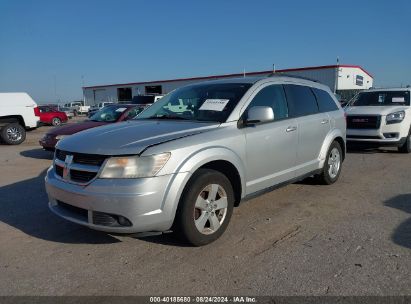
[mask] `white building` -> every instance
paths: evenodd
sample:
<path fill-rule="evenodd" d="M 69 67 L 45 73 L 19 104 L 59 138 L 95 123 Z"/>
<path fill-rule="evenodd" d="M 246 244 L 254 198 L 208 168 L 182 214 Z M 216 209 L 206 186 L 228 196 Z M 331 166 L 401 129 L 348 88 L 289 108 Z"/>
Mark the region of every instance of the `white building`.
<path fill-rule="evenodd" d="M 216 79 L 245 77 L 243 73 L 231 74 L 166 80 L 140 82 L 116 84 L 100 85 L 83 87 L 83 92 L 86 105 L 91 105 L 106 101 L 117 102 L 128 102 L 132 100 L 133 96 L 165 94 L 179 87 L 192 83 Z M 334 91 L 347 99 L 354 95 L 357 91 L 368 89 L 373 86 L 373 78 L 366 70 L 359 66 L 351 65 L 330 65 L 326 66 L 319 66 L 277 70 L 276 73 L 285 73 L 289 75 L 301 76 L 315 80 L 329 86 L 332 91 Z M 272 71 L 247 72 L 245 76 L 264 77 L 270 75 Z"/>

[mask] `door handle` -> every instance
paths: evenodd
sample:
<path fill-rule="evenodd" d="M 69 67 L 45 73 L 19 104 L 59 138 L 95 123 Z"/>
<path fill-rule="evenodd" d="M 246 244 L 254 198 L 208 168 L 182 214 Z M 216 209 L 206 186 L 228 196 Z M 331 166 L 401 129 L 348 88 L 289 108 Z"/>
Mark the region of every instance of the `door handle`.
<path fill-rule="evenodd" d="M 327 119 L 325 119 L 321 121 L 321 124 L 326 124 L 330 121 Z"/>
<path fill-rule="evenodd" d="M 290 132 L 298 130 L 297 129 L 297 127 L 295 126 L 289 126 L 286 130 L 286 132 Z"/>

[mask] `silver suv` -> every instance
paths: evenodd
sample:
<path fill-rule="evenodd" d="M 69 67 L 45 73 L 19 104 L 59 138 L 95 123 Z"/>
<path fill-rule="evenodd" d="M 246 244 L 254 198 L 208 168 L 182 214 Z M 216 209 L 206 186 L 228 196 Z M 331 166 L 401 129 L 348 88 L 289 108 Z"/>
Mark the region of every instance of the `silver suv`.
<path fill-rule="evenodd" d="M 324 184 L 332 184 L 338 179 L 345 154 L 346 125 L 343 111 L 328 87 L 308 80 L 282 76 L 273 76 L 264 79 L 246 78 L 212 81 L 187 86 L 173 91 L 144 111 L 134 120 L 87 130 L 61 140 L 57 146 L 53 166 L 47 171 L 46 184 L 50 209 L 58 215 L 70 221 L 99 230 L 118 233 L 128 233 L 172 230 L 191 244 L 204 245 L 217 239 L 226 229 L 235 206 L 242 201 L 285 184 L 314 175 Z M 167 105 L 182 102 L 184 107 L 171 108 Z"/>

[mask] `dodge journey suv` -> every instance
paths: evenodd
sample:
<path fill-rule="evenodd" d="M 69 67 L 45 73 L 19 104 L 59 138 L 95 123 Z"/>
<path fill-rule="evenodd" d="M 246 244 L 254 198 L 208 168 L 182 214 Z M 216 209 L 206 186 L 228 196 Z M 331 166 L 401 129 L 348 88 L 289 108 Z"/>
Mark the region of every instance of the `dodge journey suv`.
<path fill-rule="evenodd" d="M 193 245 L 204 245 L 217 239 L 227 229 L 234 207 L 242 201 L 280 186 L 312 175 L 325 184 L 333 184 L 339 177 L 346 149 L 345 145 L 346 127 L 344 113 L 328 87 L 312 81 L 284 76 L 273 76 L 262 79 L 245 78 L 211 81 L 179 88 L 164 97 L 143 112 L 134 120 L 87 130 L 63 139 L 57 144 L 53 165 L 48 171 L 45 179 L 50 209 L 58 215 L 70 221 L 95 229 L 115 233 L 158 232 L 171 230 Z M 170 103 L 183 103 L 184 107 L 169 107 Z"/>
<path fill-rule="evenodd" d="M 398 89 L 377 89 L 361 92 L 352 105 L 346 109 L 347 117 L 347 141 L 358 144 L 369 146 L 391 146 L 398 147 L 400 152 L 411 153 L 411 136 L 410 129 L 411 123 L 410 88 L 400 88 Z"/>

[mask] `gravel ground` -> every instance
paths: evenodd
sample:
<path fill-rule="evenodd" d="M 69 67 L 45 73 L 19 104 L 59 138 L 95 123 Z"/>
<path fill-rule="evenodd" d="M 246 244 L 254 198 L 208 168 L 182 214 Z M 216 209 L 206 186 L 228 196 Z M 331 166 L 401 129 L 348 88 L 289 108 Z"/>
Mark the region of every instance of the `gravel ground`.
<path fill-rule="evenodd" d="M 0 146 L 0 249 L 0 295 L 255 295 L 411 295 L 411 156 L 398 153 L 394 150 L 377 150 L 352 152 L 347 155 L 340 181 L 332 186 L 318 186 L 309 180 L 287 186 L 247 202 L 235 209 L 229 228 L 217 242 L 201 248 L 186 247 L 169 235 L 143 237 L 111 235 L 90 230 L 55 217 L 48 209 L 44 183 L 45 170 L 52 164 L 52 153 L 39 149 L 38 140 L 50 127 L 42 127 L 29 133 L 26 142 L 19 146 Z"/>

